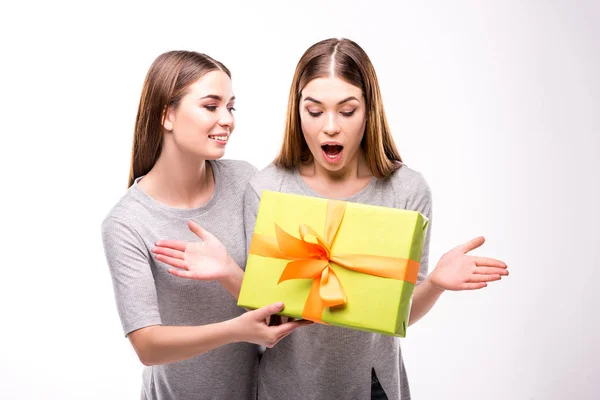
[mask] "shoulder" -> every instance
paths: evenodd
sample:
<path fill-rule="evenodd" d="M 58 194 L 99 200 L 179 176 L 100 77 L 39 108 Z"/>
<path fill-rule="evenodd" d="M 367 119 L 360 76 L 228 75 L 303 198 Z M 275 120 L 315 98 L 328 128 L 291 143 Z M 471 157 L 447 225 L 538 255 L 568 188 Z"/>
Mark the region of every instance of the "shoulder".
<path fill-rule="evenodd" d="M 280 191 L 283 181 L 293 176 L 294 171 L 275 166 L 274 164 L 271 164 L 266 167 L 254 175 L 250 180 L 248 185 L 259 197 L 263 190 Z"/>
<path fill-rule="evenodd" d="M 394 172 L 391 176 L 386 179 L 393 188 L 396 193 L 403 193 L 408 197 L 431 197 L 431 190 L 429 185 L 422 173 L 415 170 L 409 167 L 405 164 L 402 164 L 400 168 Z"/>
<path fill-rule="evenodd" d="M 126 192 L 110 210 L 103 221 L 102 226 L 103 232 L 106 226 L 107 227 L 111 226 L 117 223 L 122 223 L 127 225 L 131 225 L 135 215 L 139 213 L 140 210 L 144 208 L 140 202 L 136 200 L 135 191 L 134 187 L 132 185 Z"/>
<path fill-rule="evenodd" d="M 215 160 L 210 163 L 215 166 L 228 178 L 225 179 L 235 178 L 233 179 L 247 181 L 253 176 L 257 173 L 258 169 L 251 164 L 245 161 L 239 160 L 233 160 L 224 159 L 220 160 Z"/>
<path fill-rule="evenodd" d="M 151 221 L 154 219 L 151 211 L 142 197 L 136 192 L 141 189 L 132 186 L 127 191 L 110 210 L 102 222 L 101 227 L 102 236 L 105 238 L 110 237 L 117 239 L 124 236 L 134 237 L 138 237 L 142 221 Z"/>

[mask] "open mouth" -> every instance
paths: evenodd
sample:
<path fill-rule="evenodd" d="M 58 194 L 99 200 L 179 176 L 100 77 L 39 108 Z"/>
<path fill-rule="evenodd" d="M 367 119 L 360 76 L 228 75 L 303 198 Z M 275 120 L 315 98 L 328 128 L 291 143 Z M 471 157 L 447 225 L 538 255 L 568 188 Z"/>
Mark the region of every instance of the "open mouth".
<path fill-rule="evenodd" d="M 224 134 L 219 134 L 217 135 L 211 135 L 207 136 L 212 140 L 223 144 L 227 143 L 229 136 L 230 135 Z"/>
<path fill-rule="evenodd" d="M 321 146 L 323 155 L 326 161 L 332 163 L 336 163 L 340 161 L 342 156 L 343 150 L 343 146 L 335 144 L 326 144 Z"/>

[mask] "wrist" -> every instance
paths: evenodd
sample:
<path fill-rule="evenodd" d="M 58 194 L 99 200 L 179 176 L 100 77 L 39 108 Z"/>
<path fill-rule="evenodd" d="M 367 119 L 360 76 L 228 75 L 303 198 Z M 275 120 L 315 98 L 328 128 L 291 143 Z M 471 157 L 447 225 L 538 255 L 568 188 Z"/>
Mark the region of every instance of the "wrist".
<path fill-rule="evenodd" d="M 228 257 L 225 263 L 225 275 L 220 279 L 218 280 L 222 283 L 229 283 L 235 281 L 236 277 L 239 273 L 241 270 L 240 268 L 230 255 Z"/>
<path fill-rule="evenodd" d="M 435 283 L 432 277 L 433 274 L 431 274 L 426 277 L 422 284 L 426 284 L 432 291 L 439 295 L 441 295 L 446 290 L 444 288 L 440 286 Z"/>
<path fill-rule="evenodd" d="M 232 319 L 222 322 L 225 328 L 224 334 L 225 334 L 228 343 L 235 343 L 243 341 L 243 334 L 240 328 L 240 316 Z"/>

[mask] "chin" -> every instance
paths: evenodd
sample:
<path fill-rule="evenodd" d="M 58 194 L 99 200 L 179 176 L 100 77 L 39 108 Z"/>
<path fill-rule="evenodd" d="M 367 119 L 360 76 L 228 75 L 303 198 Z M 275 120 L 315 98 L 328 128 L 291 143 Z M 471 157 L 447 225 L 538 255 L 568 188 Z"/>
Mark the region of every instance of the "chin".
<path fill-rule="evenodd" d="M 345 166 L 346 165 L 344 161 L 342 159 L 340 162 L 333 164 L 325 160 L 320 159 L 318 163 L 322 166 L 321 167 L 328 171 L 335 172 L 342 170 Z"/>
<path fill-rule="evenodd" d="M 224 156 L 225 152 L 223 148 L 223 150 L 218 149 L 220 150 L 214 150 L 204 154 L 203 157 L 204 158 L 207 160 L 216 160 L 220 159 Z"/>

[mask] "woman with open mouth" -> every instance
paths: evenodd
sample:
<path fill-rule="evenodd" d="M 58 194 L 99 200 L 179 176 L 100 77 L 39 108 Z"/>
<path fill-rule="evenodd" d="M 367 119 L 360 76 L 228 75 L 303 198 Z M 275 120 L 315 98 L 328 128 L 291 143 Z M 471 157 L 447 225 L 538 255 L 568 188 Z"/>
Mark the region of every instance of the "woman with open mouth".
<path fill-rule="evenodd" d="M 290 91 L 286 129 L 281 150 L 274 163 L 251 179 L 245 197 L 246 237 L 252 237 L 260 198 L 263 189 L 418 211 L 431 220 L 431 192 L 423 176 L 403 163 L 388 126 L 375 69 L 365 51 L 354 42 L 346 39 L 328 39 L 311 46 L 301 58 L 297 66 Z M 259 368 L 258 399 L 410 399 L 410 391 L 398 338 L 343 328 L 316 324 L 291 334 L 273 348 L 266 350 Z M 467 252 L 483 244 L 483 238 L 477 238 L 448 252 L 438 263 L 435 269 L 427 275 L 431 225 L 427 232 L 408 324 L 416 322 L 430 310 L 444 290 L 478 289 L 508 274 L 504 262 L 487 258 L 467 256 Z"/>

